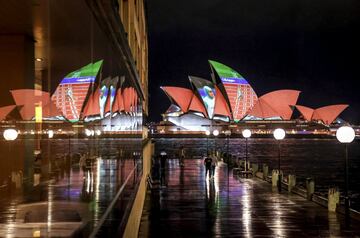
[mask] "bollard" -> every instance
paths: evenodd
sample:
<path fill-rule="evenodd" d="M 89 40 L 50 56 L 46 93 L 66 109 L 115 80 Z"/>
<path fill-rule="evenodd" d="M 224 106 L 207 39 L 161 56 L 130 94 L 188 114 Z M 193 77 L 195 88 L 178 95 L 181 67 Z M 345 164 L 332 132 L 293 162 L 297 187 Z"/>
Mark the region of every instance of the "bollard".
<path fill-rule="evenodd" d="M 269 169 L 268 165 L 264 164 L 263 165 L 263 176 L 265 181 L 268 176 L 268 173 Z"/>
<path fill-rule="evenodd" d="M 306 181 L 306 186 L 307 196 L 307 200 L 311 201 L 312 200 L 312 196 L 314 192 L 315 184 L 313 179 L 311 178 L 307 178 Z"/>
<path fill-rule="evenodd" d="M 272 187 L 276 187 L 277 186 L 278 178 L 278 174 L 279 174 L 278 170 L 272 170 Z"/>
<path fill-rule="evenodd" d="M 255 176 L 259 169 L 259 168 L 258 164 L 252 164 L 252 170 L 253 176 Z"/>
<path fill-rule="evenodd" d="M 294 175 L 288 175 L 288 191 L 291 192 L 293 191 L 291 190 L 295 187 L 296 183 L 296 176 Z"/>
<path fill-rule="evenodd" d="M 336 209 L 339 203 L 340 193 L 337 188 L 330 188 L 328 191 L 328 211 L 332 212 L 336 212 Z"/>

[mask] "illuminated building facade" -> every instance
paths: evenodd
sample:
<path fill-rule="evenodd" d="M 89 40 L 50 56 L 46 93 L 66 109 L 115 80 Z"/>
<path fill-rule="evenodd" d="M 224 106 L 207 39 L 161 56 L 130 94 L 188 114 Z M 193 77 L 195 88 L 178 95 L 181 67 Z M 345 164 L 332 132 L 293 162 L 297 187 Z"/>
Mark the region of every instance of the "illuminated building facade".
<path fill-rule="evenodd" d="M 147 97 L 148 83 L 148 50 L 145 0 L 131 1 L 124 0 L 112 1 L 104 1 L 100 0 L 92 1 L 83 0 L 77 1 L 66 0 L 61 2 L 44 0 L 23 2 L 15 0 L 10 2 L 2 0 L 0 28 L 1 78 L 6 78 L 9 84 L 2 84 L 0 90 L 2 100 L 0 106 L 3 115 L 1 120 L 9 121 L 28 120 L 35 120 L 35 113 L 42 120 L 62 120 L 73 123 L 89 123 L 93 125 L 100 125 L 105 130 L 121 130 L 114 123 L 121 123 L 122 117 L 128 130 L 142 131 L 142 115 L 148 113 Z M 76 20 L 69 16 L 76 16 Z M 28 91 L 17 91 L 23 89 Z"/>
<path fill-rule="evenodd" d="M 324 125 L 329 125 L 334 122 L 341 112 L 349 106 L 344 104 L 327 106 L 315 110 L 297 104 L 300 93 L 300 91 L 287 89 L 273 91 L 258 97 L 254 90 L 245 78 L 233 69 L 221 63 L 210 60 L 210 64 L 212 80 L 208 80 L 192 76 L 188 76 L 192 87 L 191 89 L 176 87 L 161 87 L 172 103 L 167 111 L 163 114 L 164 122 L 169 122 L 176 126 L 189 130 L 205 130 L 207 126 L 212 126 L 218 123 L 226 123 L 235 124 L 239 122 L 261 121 L 288 121 L 292 120 L 293 111 L 295 107 L 301 115 L 300 120 L 320 123 Z"/>

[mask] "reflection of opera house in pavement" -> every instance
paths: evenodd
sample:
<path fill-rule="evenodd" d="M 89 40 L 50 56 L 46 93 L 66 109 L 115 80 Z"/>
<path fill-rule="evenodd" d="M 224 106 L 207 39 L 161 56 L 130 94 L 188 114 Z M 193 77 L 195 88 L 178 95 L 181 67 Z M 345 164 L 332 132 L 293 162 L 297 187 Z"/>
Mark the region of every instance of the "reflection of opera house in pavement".
<path fill-rule="evenodd" d="M 161 133 L 186 130 L 189 131 L 201 131 L 208 130 L 208 127 L 218 127 L 224 130 L 224 126 L 236 129 L 245 127 L 256 129 L 258 133 L 266 133 L 266 129 L 272 129 L 276 126 L 281 126 L 296 133 L 295 131 L 318 130 L 322 130 L 327 131 L 331 124 L 342 120 L 337 118 L 341 112 L 349 106 L 344 104 L 326 106 L 314 109 L 296 104 L 301 91 L 286 89 L 273 91 L 258 97 L 258 96 L 248 82 L 237 72 L 231 68 L 215 61 L 209 61 L 211 70 L 211 81 L 197 77 L 189 76 L 191 89 L 167 86 L 161 88 L 171 101 L 171 105 L 163 115 L 163 121 L 156 128 L 157 132 Z M 299 114 L 299 118 L 294 118 L 293 114 L 294 110 Z"/>

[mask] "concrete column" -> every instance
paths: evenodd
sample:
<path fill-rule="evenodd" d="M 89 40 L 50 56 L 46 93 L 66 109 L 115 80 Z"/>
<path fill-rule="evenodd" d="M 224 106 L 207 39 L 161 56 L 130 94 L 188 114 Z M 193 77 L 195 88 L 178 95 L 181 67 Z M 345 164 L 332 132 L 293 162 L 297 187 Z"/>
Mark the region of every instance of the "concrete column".
<path fill-rule="evenodd" d="M 337 188 L 330 188 L 328 191 L 328 211 L 332 212 L 336 212 L 336 209 L 339 203 L 340 195 L 340 193 Z"/>
<path fill-rule="evenodd" d="M 263 165 L 263 176 L 265 181 L 268 176 L 269 169 L 268 165 L 264 164 Z"/>
<path fill-rule="evenodd" d="M 288 190 L 290 193 L 295 186 L 296 184 L 296 176 L 294 175 L 288 175 Z"/>
<path fill-rule="evenodd" d="M 313 179 L 309 178 L 307 178 L 306 181 L 306 186 L 307 196 L 307 200 L 310 200 L 308 201 L 312 200 L 312 196 L 314 192 L 315 184 Z"/>
<path fill-rule="evenodd" d="M 277 170 L 272 170 L 272 187 L 277 187 L 278 177 L 279 171 Z"/>

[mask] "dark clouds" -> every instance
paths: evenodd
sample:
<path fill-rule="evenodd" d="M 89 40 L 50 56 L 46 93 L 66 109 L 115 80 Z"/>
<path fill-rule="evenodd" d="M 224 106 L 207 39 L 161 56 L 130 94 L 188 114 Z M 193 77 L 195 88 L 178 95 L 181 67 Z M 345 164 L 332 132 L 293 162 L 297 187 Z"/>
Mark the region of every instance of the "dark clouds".
<path fill-rule="evenodd" d="M 149 49 L 150 120 L 156 121 L 160 120 L 160 114 L 166 110 L 169 105 L 167 98 L 158 87 L 162 85 L 168 85 L 189 87 L 187 75 L 196 75 L 201 77 L 210 78 L 208 59 L 217 60 L 232 67 L 244 76 L 250 83 L 259 96 L 272 90 L 289 88 L 302 90 L 299 103 L 311 107 L 317 107 L 335 103 L 349 103 L 351 107 L 343 113 L 343 118 L 352 122 L 360 122 L 359 112 L 360 107 L 356 85 L 360 49 L 359 45 L 360 39 L 358 35 L 360 27 L 360 1 L 332 0 L 270 1 L 266 0 L 256 1 L 193 0 L 189 1 L 148 0 Z"/>

